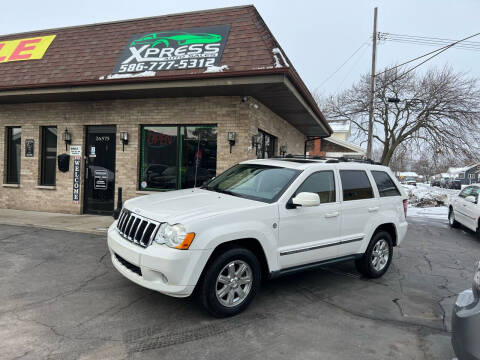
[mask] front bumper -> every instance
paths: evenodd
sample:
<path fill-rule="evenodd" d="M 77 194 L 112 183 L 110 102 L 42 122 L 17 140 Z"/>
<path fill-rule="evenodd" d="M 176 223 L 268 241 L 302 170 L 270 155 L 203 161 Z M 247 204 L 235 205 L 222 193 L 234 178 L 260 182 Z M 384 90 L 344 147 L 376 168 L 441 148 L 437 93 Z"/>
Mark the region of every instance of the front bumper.
<path fill-rule="evenodd" d="M 480 302 L 478 298 L 471 304 L 465 307 L 454 306 L 452 317 L 452 343 L 455 353 L 459 360 L 480 360 Z"/>
<path fill-rule="evenodd" d="M 183 250 L 173 249 L 165 245 L 158 245 L 154 243 L 146 248 L 133 244 L 121 236 L 116 229 L 116 222 L 109 228 L 107 237 L 108 247 L 110 251 L 112 264 L 125 277 L 141 286 L 160 292 L 167 295 L 178 297 L 187 297 L 192 293 L 203 269 L 208 259 L 209 253 L 207 250 Z M 132 268 L 138 268 L 142 274 L 140 274 Z"/>

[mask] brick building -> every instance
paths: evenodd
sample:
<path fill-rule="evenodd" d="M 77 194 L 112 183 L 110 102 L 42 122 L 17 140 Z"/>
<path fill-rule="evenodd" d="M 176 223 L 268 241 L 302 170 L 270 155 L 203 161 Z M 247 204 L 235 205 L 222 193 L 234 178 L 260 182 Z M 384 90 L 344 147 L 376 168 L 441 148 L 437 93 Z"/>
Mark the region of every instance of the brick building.
<path fill-rule="evenodd" d="M 329 136 L 332 131 L 302 80 L 254 7 L 238 7 L 0 36 L 0 154 L 0 173 L 3 182 L 0 188 L 0 207 L 5 208 L 74 213 L 90 213 L 111 214 L 115 206 L 119 187 L 123 189 L 123 200 L 146 193 L 197 186 L 241 160 L 291 153 L 303 153 L 307 136 Z"/>

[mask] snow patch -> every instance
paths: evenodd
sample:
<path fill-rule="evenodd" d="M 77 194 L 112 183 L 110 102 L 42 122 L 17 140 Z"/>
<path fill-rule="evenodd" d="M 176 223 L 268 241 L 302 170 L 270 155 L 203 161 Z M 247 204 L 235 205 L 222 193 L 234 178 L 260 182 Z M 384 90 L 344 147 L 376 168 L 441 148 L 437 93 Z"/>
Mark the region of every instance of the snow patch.
<path fill-rule="evenodd" d="M 219 66 L 208 66 L 204 72 L 205 73 L 213 73 L 222 72 L 229 69 L 228 65 L 223 65 Z"/>
<path fill-rule="evenodd" d="M 433 219 L 439 219 L 444 220 L 448 219 L 448 207 L 444 206 L 436 207 L 426 207 L 422 208 L 412 207 L 409 206 L 407 212 L 407 217 L 413 217 L 420 218 L 418 217 Z"/>
<path fill-rule="evenodd" d="M 279 68 L 283 67 L 279 60 L 280 57 L 285 67 L 290 67 L 290 65 L 284 56 L 282 52 L 279 48 L 273 48 L 272 51 L 274 59 L 274 66 L 275 68 Z"/>
<path fill-rule="evenodd" d="M 447 189 L 435 187 L 432 187 L 426 184 L 418 183 L 417 182 L 417 186 L 409 185 L 402 185 L 406 191 L 408 195 L 408 201 L 410 206 L 422 208 L 429 207 L 435 207 L 449 205 L 451 196 L 457 196 L 460 190 Z"/>
<path fill-rule="evenodd" d="M 152 77 L 156 75 L 156 72 L 152 71 L 147 71 L 138 73 L 118 74 L 111 74 L 104 76 L 99 77 L 99 80 L 112 79 L 132 78 L 147 77 Z"/>

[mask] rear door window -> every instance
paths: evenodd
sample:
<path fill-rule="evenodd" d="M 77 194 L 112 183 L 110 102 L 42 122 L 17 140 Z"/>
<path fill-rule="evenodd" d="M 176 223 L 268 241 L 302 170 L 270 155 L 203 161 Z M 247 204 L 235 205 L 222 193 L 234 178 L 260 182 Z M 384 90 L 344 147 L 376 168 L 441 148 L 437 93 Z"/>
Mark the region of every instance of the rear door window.
<path fill-rule="evenodd" d="M 343 194 L 343 201 L 348 201 L 366 199 L 373 198 L 373 190 L 371 184 L 367 175 L 365 171 L 361 170 L 340 170 L 340 176 L 342 184 Z"/>
<path fill-rule="evenodd" d="M 398 189 L 395 184 L 391 178 L 386 172 L 382 171 L 371 171 L 373 177 L 377 186 L 380 196 L 380 197 L 397 196 L 401 195 Z"/>

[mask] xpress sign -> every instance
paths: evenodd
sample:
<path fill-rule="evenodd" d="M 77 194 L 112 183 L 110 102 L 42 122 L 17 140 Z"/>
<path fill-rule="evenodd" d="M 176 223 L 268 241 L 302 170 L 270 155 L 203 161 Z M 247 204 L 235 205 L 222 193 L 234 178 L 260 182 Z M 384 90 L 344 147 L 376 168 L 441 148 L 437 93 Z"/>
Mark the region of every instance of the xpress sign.
<path fill-rule="evenodd" d="M 132 36 L 121 54 L 120 58 L 114 69 L 113 73 L 131 73 L 149 71 L 159 71 L 168 70 L 202 68 L 219 65 L 231 25 L 222 25 L 202 28 L 186 29 L 175 31 L 167 31 L 136 35 Z"/>

